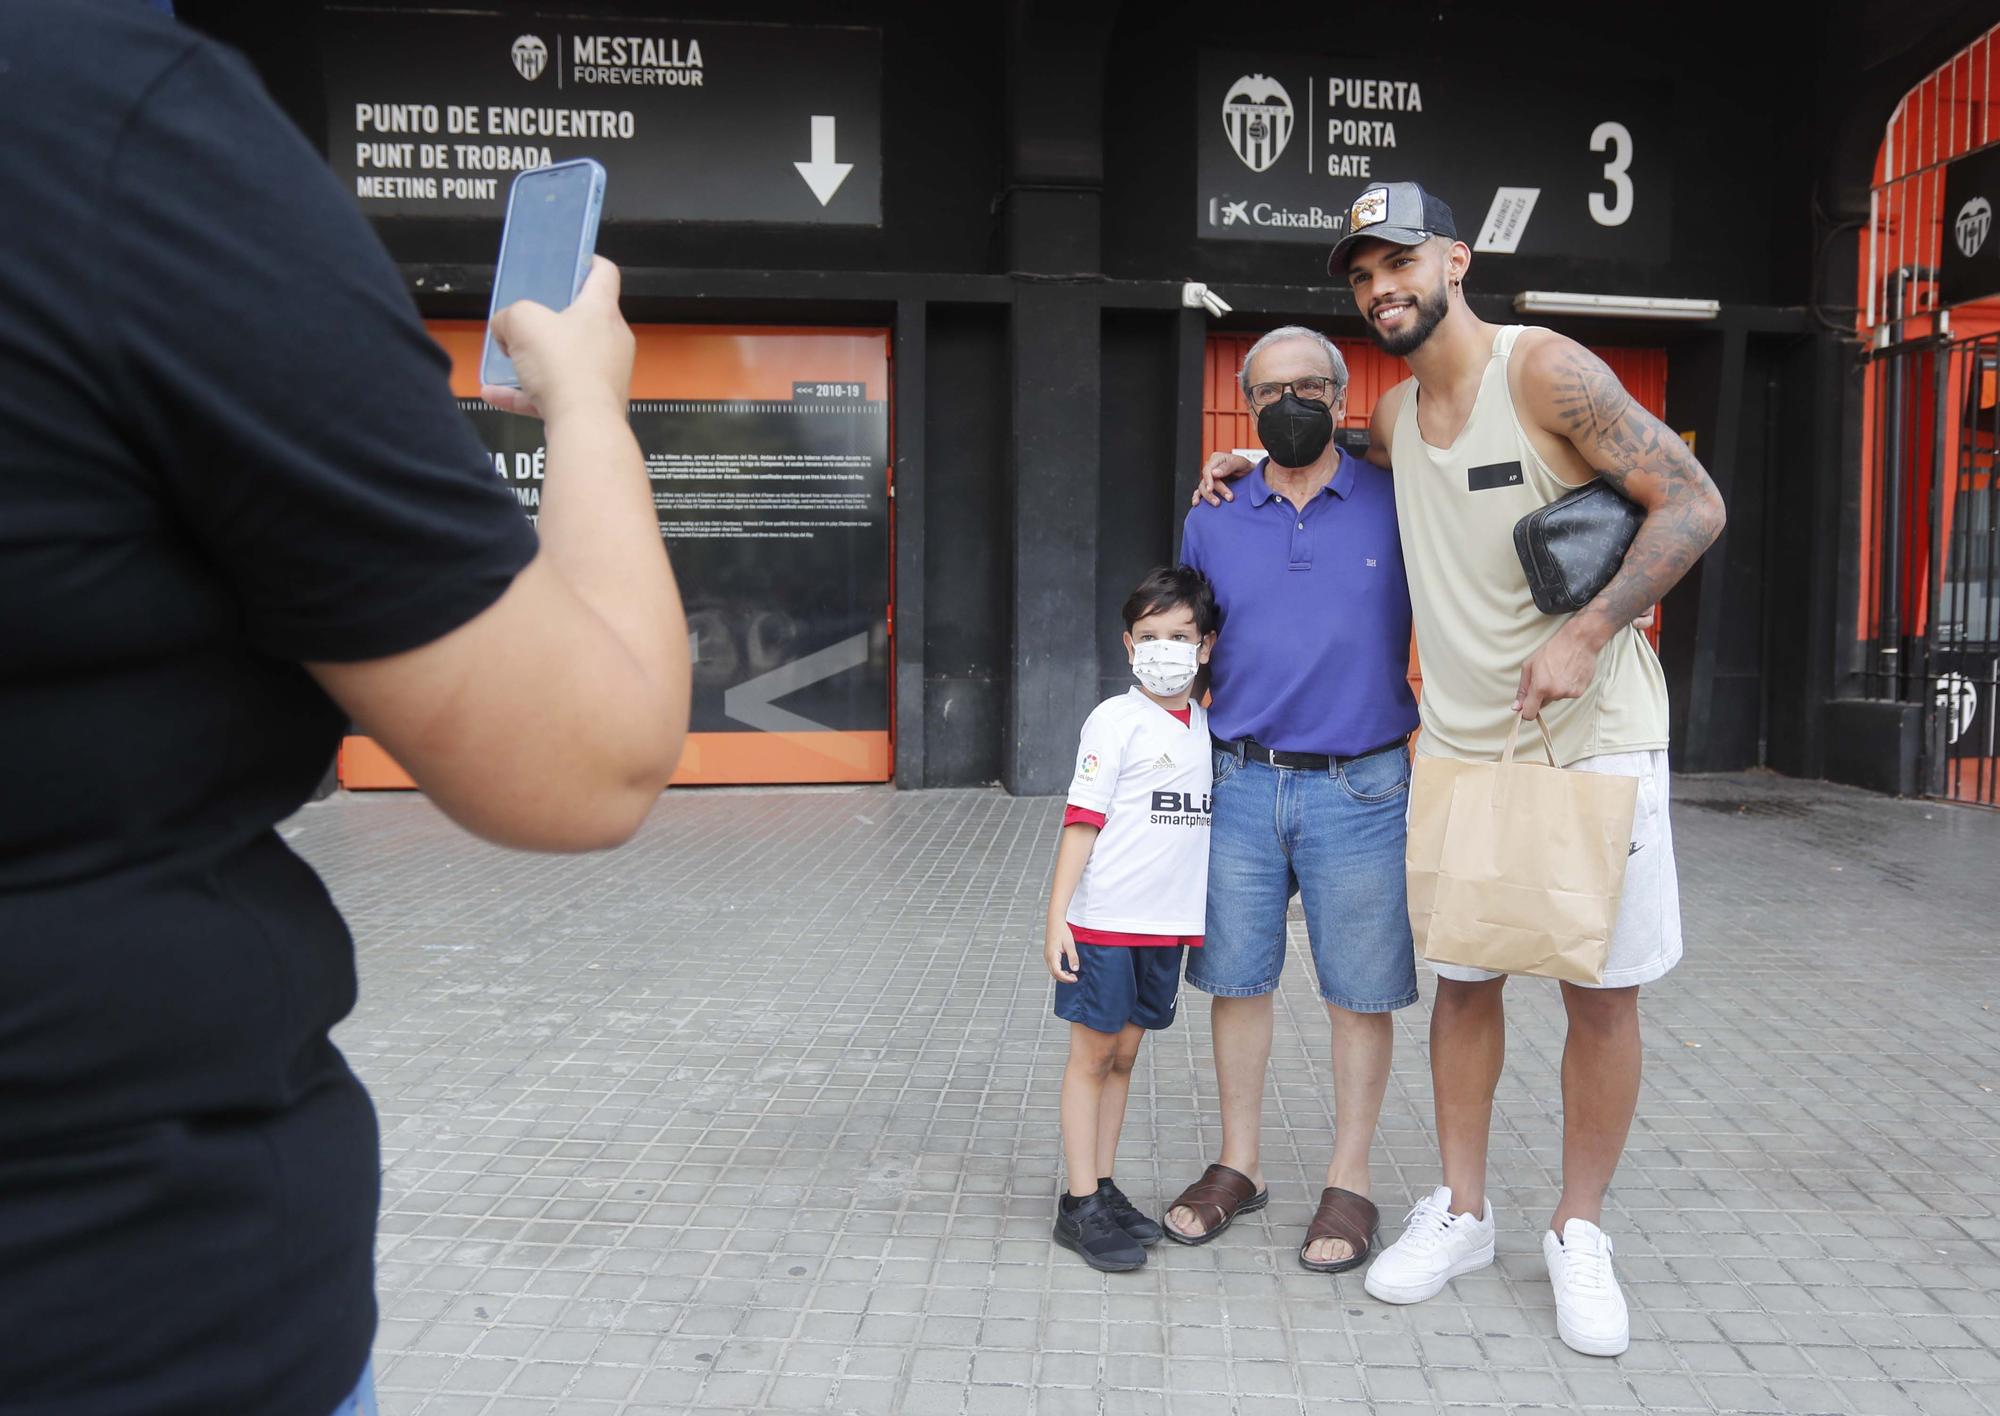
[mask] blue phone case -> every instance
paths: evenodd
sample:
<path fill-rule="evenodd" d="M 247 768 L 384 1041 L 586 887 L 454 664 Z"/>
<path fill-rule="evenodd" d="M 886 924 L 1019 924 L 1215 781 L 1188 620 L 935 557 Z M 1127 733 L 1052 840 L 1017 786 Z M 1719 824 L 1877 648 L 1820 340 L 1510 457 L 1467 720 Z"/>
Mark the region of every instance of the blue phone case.
<path fill-rule="evenodd" d="M 523 259 L 522 241 L 541 238 L 538 231 L 533 237 L 524 237 L 515 222 L 524 188 L 529 191 L 552 175 L 576 169 L 588 170 L 591 178 L 583 211 L 575 227 L 576 243 L 571 258 L 573 273 L 566 296 L 550 291 L 557 299 L 543 299 L 552 308 L 566 308 L 580 290 L 590 271 L 606 182 L 606 170 L 594 159 L 580 158 L 518 173 L 512 182 L 489 309 L 488 323 L 479 372 L 483 384 L 518 387 L 518 379 L 512 364 L 496 344 L 492 332 L 492 317 L 497 314 L 511 259 Z"/>

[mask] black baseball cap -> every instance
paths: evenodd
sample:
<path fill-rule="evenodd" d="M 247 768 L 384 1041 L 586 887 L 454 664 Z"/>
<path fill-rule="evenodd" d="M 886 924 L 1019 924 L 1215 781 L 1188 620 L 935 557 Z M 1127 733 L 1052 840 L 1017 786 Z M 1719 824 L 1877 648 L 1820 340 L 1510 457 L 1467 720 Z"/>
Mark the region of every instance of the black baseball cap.
<path fill-rule="evenodd" d="M 1458 237 L 1450 206 L 1415 182 L 1407 181 L 1373 185 L 1362 192 L 1348 208 L 1346 233 L 1335 243 L 1328 260 L 1328 275 L 1345 276 L 1348 251 L 1361 239 L 1376 239 L 1403 246 L 1417 245 L 1435 236 Z"/>

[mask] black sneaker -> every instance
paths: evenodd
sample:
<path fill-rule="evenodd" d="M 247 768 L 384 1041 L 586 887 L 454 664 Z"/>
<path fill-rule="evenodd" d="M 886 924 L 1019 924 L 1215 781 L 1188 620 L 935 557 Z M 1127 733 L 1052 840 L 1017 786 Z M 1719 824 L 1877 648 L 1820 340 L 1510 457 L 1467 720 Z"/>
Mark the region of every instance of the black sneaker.
<path fill-rule="evenodd" d="M 1057 1244 L 1077 1252 L 1092 1268 L 1106 1272 L 1124 1272 L 1138 1269 L 1146 1263 L 1145 1251 L 1119 1224 L 1101 1191 L 1083 1199 L 1069 1210 L 1059 1201 L 1053 1233 Z"/>
<path fill-rule="evenodd" d="M 1101 1183 L 1097 1195 L 1104 1200 L 1114 1219 L 1129 1237 L 1142 1246 L 1150 1247 L 1164 1239 L 1164 1230 L 1159 1223 L 1136 1208 L 1115 1183 Z"/>

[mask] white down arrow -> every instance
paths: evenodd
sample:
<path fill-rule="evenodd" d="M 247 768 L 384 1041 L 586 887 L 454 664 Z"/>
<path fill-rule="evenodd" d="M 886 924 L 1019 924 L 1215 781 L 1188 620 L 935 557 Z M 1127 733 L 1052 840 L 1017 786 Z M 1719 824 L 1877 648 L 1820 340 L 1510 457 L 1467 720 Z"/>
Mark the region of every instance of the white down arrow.
<path fill-rule="evenodd" d="M 851 171 L 853 164 L 835 161 L 835 116 L 814 114 L 811 118 L 811 161 L 793 163 L 823 207 L 830 201 Z"/>

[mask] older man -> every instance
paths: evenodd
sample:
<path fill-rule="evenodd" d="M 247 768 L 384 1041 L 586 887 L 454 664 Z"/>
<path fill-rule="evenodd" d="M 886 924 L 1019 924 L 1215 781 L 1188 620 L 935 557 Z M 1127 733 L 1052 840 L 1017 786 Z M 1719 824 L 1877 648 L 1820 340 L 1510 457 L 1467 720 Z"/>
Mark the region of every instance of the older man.
<path fill-rule="evenodd" d="M 1405 801 L 1411 769 L 1405 743 L 1419 720 L 1406 677 L 1411 615 L 1390 476 L 1336 446 L 1332 435 L 1345 406 L 1346 366 L 1335 345 L 1317 332 L 1294 326 L 1273 331 L 1253 345 L 1240 376 L 1269 457 L 1247 476 L 1230 503 L 1196 506 L 1187 518 L 1181 559 L 1211 579 L 1221 615 L 1209 722 L 1216 741 L 1206 943 L 1190 955 L 1186 982 L 1209 994 L 1222 1124 L 1222 1154 L 1165 1216 L 1169 1237 L 1188 1245 L 1209 1242 L 1240 1214 L 1267 1203 L 1259 1150 L 1261 1104 L 1273 1033 L 1272 999 L 1286 955 L 1286 911 L 1293 893 L 1303 899 L 1316 986 L 1331 1022 L 1336 1128 L 1327 1184 L 1299 1255 L 1305 1268 L 1338 1273 L 1367 1261 L 1379 1221 L 1369 1194 L 1369 1154 L 1389 1072 L 1393 1011 L 1418 998 L 1404 884 Z"/>

